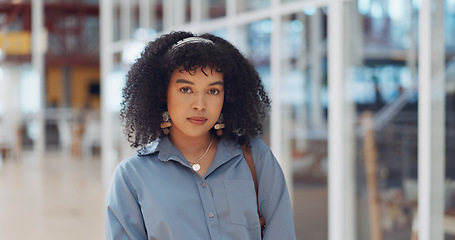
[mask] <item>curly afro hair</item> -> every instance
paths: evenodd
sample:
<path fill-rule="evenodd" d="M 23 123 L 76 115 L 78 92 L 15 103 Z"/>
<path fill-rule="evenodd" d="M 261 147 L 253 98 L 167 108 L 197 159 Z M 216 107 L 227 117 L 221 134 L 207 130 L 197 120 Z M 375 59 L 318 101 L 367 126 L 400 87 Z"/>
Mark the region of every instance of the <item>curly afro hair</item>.
<path fill-rule="evenodd" d="M 186 44 L 180 44 L 177 48 L 173 45 L 186 38 L 197 36 L 189 32 L 172 32 L 161 36 L 148 44 L 137 61 L 133 64 L 126 77 L 126 83 L 122 93 L 123 98 L 120 114 L 125 126 L 125 132 L 132 147 L 139 147 L 144 148 L 147 144 L 164 135 L 160 126 L 163 112 L 167 111 L 167 89 L 172 72 L 179 67 L 183 67 L 185 71 L 191 72 L 198 68 L 206 67 L 220 71 L 223 75 L 225 95 L 222 110 L 224 127 L 222 137 L 230 141 L 242 144 L 248 141 L 262 133 L 262 123 L 267 116 L 270 105 L 270 100 L 267 95 L 257 72 L 251 63 L 231 44 L 222 38 L 209 34 L 204 34 L 197 37 L 211 40 L 213 44 L 202 41 Z"/>

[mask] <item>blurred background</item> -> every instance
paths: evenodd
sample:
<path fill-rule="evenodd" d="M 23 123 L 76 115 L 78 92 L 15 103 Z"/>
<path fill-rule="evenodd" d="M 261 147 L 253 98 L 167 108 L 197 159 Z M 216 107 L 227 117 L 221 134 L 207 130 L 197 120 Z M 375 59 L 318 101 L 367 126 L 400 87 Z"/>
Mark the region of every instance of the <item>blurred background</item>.
<path fill-rule="evenodd" d="M 272 99 L 272 111 L 262 138 L 272 149 L 284 170 L 292 197 L 297 239 L 314 240 L 348 240 L 455 239 L 455 0 L 150 0 L 0 0 L 0 239 L 104 239 L 104 202 L 107 186 L 117 163 L 134 152 L 124 136 L 119 116 L 121 93 L 127 71 L 148 42 L 160 35 L 175 30 L 187 30 L 197 33 L 210 32 L 226 39 L 238 47 L 256 67 Z"/>

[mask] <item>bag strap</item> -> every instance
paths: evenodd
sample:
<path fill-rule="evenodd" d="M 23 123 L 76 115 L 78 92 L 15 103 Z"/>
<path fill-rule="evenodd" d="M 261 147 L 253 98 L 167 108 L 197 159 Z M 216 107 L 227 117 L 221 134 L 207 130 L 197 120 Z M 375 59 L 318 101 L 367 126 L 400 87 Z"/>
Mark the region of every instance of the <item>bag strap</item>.
<path fill-rule="evenodd" d="M 266 222 L 265 218 L 261 215 L 259 210 L 258 195 L 258 189 L 257 178 L 255 169 L 254 162 L 250 148 L 245 144 L 242 144 L 241 147 L 248 166 L 250 170 L 254 183 L 255 190 L 256 194 L 257 206 L 257 210 L 261 227 L 262 230 L 265 228 Z M 262 231 L 261 231 L 261 232 L 262 235 Z"/>

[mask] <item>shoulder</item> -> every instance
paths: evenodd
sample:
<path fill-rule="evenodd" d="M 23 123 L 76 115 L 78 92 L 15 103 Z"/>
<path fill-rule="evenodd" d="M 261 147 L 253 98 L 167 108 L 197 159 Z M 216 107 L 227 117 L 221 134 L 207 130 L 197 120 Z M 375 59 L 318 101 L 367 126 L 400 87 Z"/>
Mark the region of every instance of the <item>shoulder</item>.
<path fill-rule="evenodd" d="M 262 151 L 260 152 L 266 151 L 270 151 L 270 150 L 269 146 L 261 139 L 259 138 L 255 138 L 250 141 L 250 145 L 253 150 Z"/>
<path fill-rule="evenodd" d="M 125 173 L 129 173 L 133 171 L 135 172 L 153 163 L 158 157 L 158 152 L 159 139 L 158 139 L 149 144 L 144 148 L 138 151 L 134 154 L 124 159 L 117 165 L 117 170 L 115 171 L 122 171 Z"/>
<path fill-rule="evenodd" d="M 259 138 L 255 138 L 251 140 L 249 144 L 251 148 L 254 157 L 255 156 L 262 157 L 263 155 L 268 154 L 272 154 L 270 147 L 261 139 Z"/>
<path fill-rule="evenodd" d="M 257 165 L 260 169 L 264 165 L 274 164 L 276 161 L 275 157 L 272 152 L 270 148 L 262 139 L 258 138 L 255 138 L 250 141 L 249 145 L 250 145 L 253 158 L 255 165 Z"/>
<path fill-rule="evenodd" d="M 158 152 L 158 147 L 160 143 L 161 139 L 156 139 L 156 140 L 152 142 L 146 146 L 142 149 L 137 152 L 137 154 L 138 156 L 142 156 L 151 155 L 157 152 Z"/>
<path fill-rule="evenodd" d="M 254 139 L 250 140 L 248 144 L 251 151 L 253 155 L 253 157 L 257 156 L 259 157 L 263 155 L 264 154 L 271 152 L 270 148 L 269 147 L 262 139 L 258 138 L 252 138 Z M 233 155 L 237 154 L 241 152 L 242 146 L 238 143 L 222 139 L 220 143 L 222 143 L 224 148 L 228 151 L 230 151 Z"/>

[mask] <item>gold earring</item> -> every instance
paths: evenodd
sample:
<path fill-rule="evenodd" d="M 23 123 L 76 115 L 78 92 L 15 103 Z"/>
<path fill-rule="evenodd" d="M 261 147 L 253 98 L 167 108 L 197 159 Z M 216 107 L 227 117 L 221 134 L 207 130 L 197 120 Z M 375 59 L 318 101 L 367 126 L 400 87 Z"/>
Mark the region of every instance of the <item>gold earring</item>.
<path fill-rule="evenodd" d="M 160 124 L 162 125 L 160 125 L 163 130 L 163 133 L 167 135 L 168 134 L 169 134 L 171 125 L 169 113 L 166 110 L 162 115 L 163 122 Z"/>
<path fill-rule="evenodd" d="M 224 133 L 223 132 L 222 129 L 225 128 L 225 124 L 221 123 L 223 122 L 223 116 L 221 113 L 217 122 L 214 126 L 214 129 L 218 130 L 217 131 L 217 135 L 220 136 Z"/>

